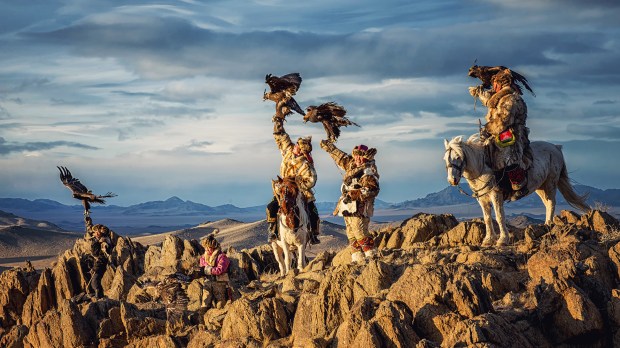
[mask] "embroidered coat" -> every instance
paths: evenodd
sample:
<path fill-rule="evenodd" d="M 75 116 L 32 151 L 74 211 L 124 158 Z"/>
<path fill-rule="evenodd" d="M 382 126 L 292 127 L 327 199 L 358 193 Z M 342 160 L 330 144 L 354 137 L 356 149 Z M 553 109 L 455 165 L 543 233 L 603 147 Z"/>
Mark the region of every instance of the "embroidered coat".
<path fill-rule="evenodd" d="M 348 216 L 367 217 L 372 217 L 374 213 L 374 201 L 380 190 L 379 183 L 379 174 L 375 162 L 372 158 L 358 167 L 352 155 L 348 154 L 337 148 L 332 142 L 325 146 L 321 144 L 322 148 L 326 150 L 335 161 L 336 165 L 345 171 L 343 178 L 343 190 L 340 201 L 353 200 L 357 206 L 356 212 Z M 352 195 L 352 191 L 359 190 L 359 192 Z M 335 214 L 339 213 L 339 203 Z"/>

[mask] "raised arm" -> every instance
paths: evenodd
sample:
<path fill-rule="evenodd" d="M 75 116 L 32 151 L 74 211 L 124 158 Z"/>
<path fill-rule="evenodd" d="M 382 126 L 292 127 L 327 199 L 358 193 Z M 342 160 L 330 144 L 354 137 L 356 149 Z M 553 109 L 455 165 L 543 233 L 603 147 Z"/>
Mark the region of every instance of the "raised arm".
<path fill-rule="evenodd" d="M 349 167 L 351 162 L 353 161 L 353 157 L 350 155 L 337 148 L 334 143 L 328 140 L 322 140 L 320 143 L 321 148 L 327 152 L 334 160 L 337 166 L 344 170 L 345 170 Z"/>
<path fill-rule="evenodd" d="M 293 147 L 293 144 L 289 136 L 284 129 L 283 125 L 284 119 L 278 117 L 274 117 L 273 123 L 274 123 L 273 135 L 277 146 L 283 156 L 287 151 L 292 151 Z"/>

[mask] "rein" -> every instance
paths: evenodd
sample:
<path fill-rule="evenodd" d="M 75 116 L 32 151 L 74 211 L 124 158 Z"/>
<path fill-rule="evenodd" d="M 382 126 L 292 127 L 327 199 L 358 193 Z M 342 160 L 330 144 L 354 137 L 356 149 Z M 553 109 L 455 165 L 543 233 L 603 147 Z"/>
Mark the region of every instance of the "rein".
<path fill-rule="evenodd" d="M 472 195 L 463 190 L 459 183 L 457 187 L 460 193 L 467 196 L 477 199 L 484 196 L 488 194 L 498 187 L 497 183 L 503 179 L 505 172 L 505 168 L 502 172 L 502 176 L 499 181 L 497 179 L 495 185 L 481 195 L 480 192 L 487 188 L 491 182 L 495 178 L 494 176 L 485 183 L 483 187 L 477 190 L 473 189 L 470 184 L 470 188 L 472 191 Z M 456 165 L 451 162 L 448 163 L 447 168 L 456 168 L 459 172 L 459 177 L 463 177 L 463 169 L 467 163 L 464 157 L 463 162 L 460 166 Z M 448 152 L 452 152 L 452 148 L 445 151 Z M 477 179 L 471 179 L 475 181 L 480 181 Z"/>

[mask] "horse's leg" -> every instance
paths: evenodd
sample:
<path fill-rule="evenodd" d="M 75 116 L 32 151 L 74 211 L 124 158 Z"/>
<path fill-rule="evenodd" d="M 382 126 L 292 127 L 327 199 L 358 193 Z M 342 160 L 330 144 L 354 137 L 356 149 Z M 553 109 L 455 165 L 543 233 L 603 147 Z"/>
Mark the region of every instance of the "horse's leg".
<path fill-rule="evenodd" d="M 492 197 L 495 214 L 496 219 L 500 230 L 500 234 L 499 238 L 496 243 L 496 246 L 504 246 L 508 244 L 510 239 L 505 220 L 505 213 L 503 203 L 504 203 L 503 196 L 500 192 L 493 191 L 495 192 L 491 193 Z"/>
<path fill-rule="evenodd" d="M 273 241 L 271 244 L 274 254 L 276 260 L 278 264 L 280 272 L 280 275 L 283 276 L 285 275 L 285 267 L 283 263 L 283 259 L 282 250 L 278 244 L 277 241 Z"/>
<path fill-rule="evenodd" d="M 297 246 L 298 252 L 298 254 L 297 267 L 300 272 L 302 271 L 306 264 L 305 261 L 305 244 L 301 244 Z"/>
<path fill-rule="evenodd" d="M 543 186 L 539 189 L 535 191 L 541 199 L 546 209 L 546 213 L 545 224 L 551 226 L 556 204 L 556 188 L 550 182 L 545 182 Z"/>
<path fill-rule="evenodd" d="M 494 227 L 491 214 L 491 201 L 486 197 L 478 198 L 478 201 L 482 209 L 483 213 L 483 221 L 484 219 L 486 233 L 482 243 L 483 246 L 489 246 L 493 244 L 495 238 L 495 234 Z"/>
<path fill-rule="evenodd" d="M 285 242 L 284 241 L 282 242 L 283 246 L 282 247 L 284 254 L 285 274 L 288 274 L 290 270 L 291 260 L 291 253 L 289 249 L 289 245 Z M 281 238 L 282 236 L 284 234 L 281 234 Z"/>

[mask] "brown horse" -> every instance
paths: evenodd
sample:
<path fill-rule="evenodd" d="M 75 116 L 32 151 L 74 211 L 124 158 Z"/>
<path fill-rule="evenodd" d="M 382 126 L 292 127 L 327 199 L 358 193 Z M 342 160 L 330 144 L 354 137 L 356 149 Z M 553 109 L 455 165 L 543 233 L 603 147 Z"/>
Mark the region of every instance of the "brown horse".
<path fill-rule="evenodd" d="M 290 271 L 291 257 L 290 246 L 296 247 L 298 252 L 297 259 L 297 267 L 300 272 L 305 265 L 305 248 L 308 240 L 309 222 L 305 199 L 295 180 L 291 178 L 280 178 L 279 176 L 277 180 L 272 180 L 272 187 L 276 198 L 279 204 L 278 219 L 279 238 L 271 243 L 277 263 L 278 261 L 281 276 L 286 275 Z"/>

